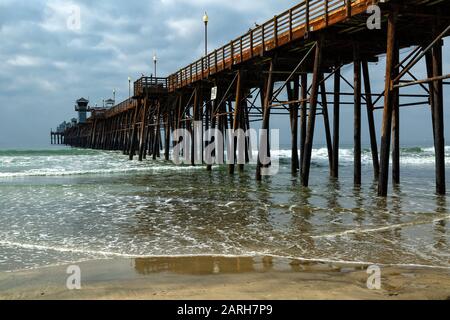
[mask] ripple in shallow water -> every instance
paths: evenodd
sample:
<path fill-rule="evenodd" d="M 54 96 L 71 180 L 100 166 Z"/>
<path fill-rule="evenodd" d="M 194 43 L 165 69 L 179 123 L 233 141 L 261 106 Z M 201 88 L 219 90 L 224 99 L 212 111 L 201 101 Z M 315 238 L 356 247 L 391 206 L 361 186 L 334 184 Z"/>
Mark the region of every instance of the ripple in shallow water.
<path fill-rule="evenodd" d="M 1 161 L 12 158 L 9 169 L 2 168 L 2 173 L 14 173 L 11 168 L 17 171 L 15 176 L 0 177 L 0 270 L 11 270 L 79 260 L 117 256 L 134 257 L 187 255 L 268 255 L 330 261 L 342 261 L 450 266 L 449 237 L 449 213 L 446 198 L 435 197 L 430 190 L 434 190 L 433 167 L 426 165 L 420 167 L 403 165 L 402 172 L 404 181 L 401 188 L 393 191 L 394 196 L 385 201 L 376 197 L 370 166 L 363 166 L 364 184 L 361 190 L 352 189 L 352 169 L 344 164 L 339 183 L 329 180 L 326 166 L 313 167 L 311 190 L 301 189 L 298 179 L 292 179 L 287 165 L 283 165 L 279 175 L 267 179 L 262 183 L 255 183 L 253 176 L 254 168 L 249 166 L 247 174 L 229 177 L 224 168 L 216 168 L 212 174 L 200 168 L 179 168 L 161 161 L 130 162 L 121 154 L 112 152 L 78 151 L 76 154 L 14 155 L 0 156 Z M 60 174 L 29 176 L 30 169 L 50 172 L 61 170 Z M 70 172 L 84 172 L 75 175 Z"/>

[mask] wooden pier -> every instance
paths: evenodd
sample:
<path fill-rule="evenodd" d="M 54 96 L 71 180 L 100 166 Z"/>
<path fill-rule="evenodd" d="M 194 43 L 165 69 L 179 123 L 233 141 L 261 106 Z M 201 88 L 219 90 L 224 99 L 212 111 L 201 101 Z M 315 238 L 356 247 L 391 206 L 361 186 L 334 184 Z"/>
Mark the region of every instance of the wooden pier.
<path fill-rule="evenodd" d="M 254 121 L 262 121 L 262 129 L 270 129 L 270 116 L 282 114 L 289 116 L 291 129 L 292 153 L 292 174 L 299 174 L 304 188 L 309 185 L 313 146 L 317 115 L 324 123 L 331 178 L 339 178 L 340 109 L 349 104 L 354 106 L 354 185 L 361 185 L 361 116 L 363 111 L 367 113 L 374 177 L 378 182 L 378 196 L 388 196 L 390 162 L 392 158 L 392 183 L 400 184 L 400 112 L 407 112 L 406 107 L 422 105 L 429 108 L 436 154 L 436 193 L 442 195 L 446 193 L 443 100 L 443 86 L 450 75 L 443 74 L 442 40 L 450 34 L 450 1 L 438 0 L 352 0 L 311 0 L 304 1 L 200 59 L 165 78 L 144 77 L 134 82 L 134 93 L 131 98 L 102 113 L 93 114 L 86 122 L 67 129 L 63 135 L 65 144 L 76 147 L 123 151 L 131 159 L 142 160 L 148 156 L 154 159 L 162 156 L 170 161 L 170 149 L 177 143 L 171 141 L 173 131 L 182 128 L 190 130 L 194 142 L 193 121 L 201 121 L 205 131 L 211 128 L 222 130 L 247 130 Z M 381 93 L 372 92 L 369 63 L 378 62 L 381 55 L 386 55 L 385 91 Z M 369 29 L 367 21 L 373 17 L 372 4 L 381 9 L 381 29 Z M 420 81 L 411 69 L 421 61 L 425 60 L 428 76 Z M 374 114 L 378 109 L 383 111 L 381 138 L 378 142 Z M 354 69 L 354 79 L 345 79 L 340 69 L 352 63 Z M 418 94 L 401 93 L 403 88 L 415 86 L 420 90 Z M 400 62 L 400 49 L 411 48 L 410 53 Z M 256 179 L 261 180 L 262 165 L 259 161 L 256 170 Z M 228 164 L 230 174 L 235 173 L 235 164 Z M 353 102 L 344 102 L 349 97 L 353 98 Z M 212 99 L 212 91 L 216 92 L 216 98 Z M 244 170 L 244 165 L 239 165 L 238 170 Z"/>
<path fill-rule="evenodd" d="M 51 131 L 50 135 L 51 139 L 51 144 L 54 145 L 64 145 L 65 143 L 65 133 L 63 132 L 57 132 Z"/>

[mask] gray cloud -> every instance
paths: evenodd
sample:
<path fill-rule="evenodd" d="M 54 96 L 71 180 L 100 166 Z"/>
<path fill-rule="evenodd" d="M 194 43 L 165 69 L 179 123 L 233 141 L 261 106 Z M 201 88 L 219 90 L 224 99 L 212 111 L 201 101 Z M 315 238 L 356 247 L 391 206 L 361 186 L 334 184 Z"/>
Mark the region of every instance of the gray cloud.
<path fill-rule="evenodd" d="M 0 0 L 0 57 L 2 64 L 0 71 L 0 147 L 43 145 L 47 143 L 49 130 L 63 120 L 74 116 L 73 105 L 75 99 L 81 96 L 89 97 L 94 103 L 111 96 L 112 89 L 116 88 L 119 100 L 128 96 L 127 76 L 138 77 L 142 73 L 148 74 L 152 71 L 151 60 L 154 50 L 159 56 L 159 71 L 166 75 L 198 58 L 201 54 L 203 45 L 202 16 L 206 9 L 211 17 L 210 36 L 211 46 L 218 46 L 239 35 L 251 23 L 268 19 L 272 14 L 292 5 L 295 1 L 260 2 L 246 1 L 230 1 L 226 2 L 161 0 L 145 1 L 135 0 L 123 1 L 91 1 L 83 0 L 70 2 L 59 0 L 18 1 Z M 67 20 L 71 14 L 69 7 L 72 3 L 81 7 L 81 30 L 75 31 L 67 29 Z"/>

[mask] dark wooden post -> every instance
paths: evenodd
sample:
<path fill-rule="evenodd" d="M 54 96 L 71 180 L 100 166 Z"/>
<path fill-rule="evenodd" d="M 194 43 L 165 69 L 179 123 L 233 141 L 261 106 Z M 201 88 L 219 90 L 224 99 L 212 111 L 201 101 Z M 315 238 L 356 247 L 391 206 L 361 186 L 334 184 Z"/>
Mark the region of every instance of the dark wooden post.
<path fill-rule="evenodd" d="M 241 115 L 242 113 L 241 120 L 241 128 L 243 128 L 245 132 L 246 131 L 250 129 L 250 125 L 249 112 L 248 106 L 247 99 L 244 99 L 242 102 Z M 250 137 L 245 137 L 245 159 L 246 163 L 249 163 L 250 159 L 250 151 L 251 153 L 250 146 Z M 240 171 L 243 171 L 243 165 L 240 166 Z M 246 96 L 250 95 L 247 91 Z"/>
<path fill-rule="evenodd" d="M 241 129 L 245 132 L 247 129 L 246 121 L 247 103 L 247 98 L 241 99 L 239 115 L 239 129 Z M 236 159 L 238 159 L 242 157 L 243 161 L 244 159 L 247 164 L 249 160 L 248 151 L 248 141 L 247 137 L 244 137 L 244 144 L 243 149 L 238 150 L 240 151 L 244 151 L 244 155 L 243 156 L 239 154 L 239 158 Z M 239 163 L 238 165 L 238 169 L 240 173 L 244 172 L 245 165 L 243 163 Z M 246 96 L 245 93 L 244 96 Z"/>
<path fill-rule="evenodd" d="M 153 145 L 153 151 L 152 155 L 154 161 L 160 154 L 160 134 L 161 126 L 160 128 L 161 122 L 161 109 L 162 107 L 160 101 L 156 102 L 157 105 L 156 118 L 154 125 L 155 131 L 154 130 Z"/>
<path fill-rule="evenodd" d="M 289 82 L 287 87 L 288 95 L 288 99 L 291 103 L 289 107 L 290 116 L 291 134 L 291 173 L 296 176 L 299 169 L 298 141 L 298 126 L 299 106 L 299 102 L 292 103 L 293 100 L 298 101 L 299 99 L 299 76 L 295 76 L 292 82 L 293 83 Z"/>
<path fill-rule="evenodd" d="M 334 91 L 333 114 L 333 149 L 332 174 L 331 174 L 333 178 L 339 178 L 339 154 L 340 142 L 339 144 L 340 136 L 340 89 L 341 75 L 340 66 L 335 70 L 334 79 Z"/>
<path fill-rule="evenodd" d="M 354 44 L 354 185 L 357 186 L 361 185 L 361 62 L 359 54 L 359 48 L 357 44 Z"/>
<path fill-rule="evenodd" d="M 371 149 L 372 158 L 374 171 L 374 178 L 377 179 L 379 178 L 379 161 L 377 141 L 376 135 L 376 131 L 374 119 L 374 107 L 372 98 L 372 94 L 370 80 L 368 65 L 367 61 L 363 61 L 362 66 L 364 81 L 365 90 L 366 104 L 367 113 L 369 130 Z"/>
<path fill-rule="evenodd" d="M 194 90 L 195 90 L 194 97 L 194 103 L 192 120 L 190 124 L 191 132 L 191 165 L 195 167 L 195 156 L 196 158 L 195 149 L 195 143 L 196 139 L 195 132 L 195 123 L 198 119 L 199 107 L 200 94 L 199 89 L 197 86 Z"/>
<path fill-rule="evenodd" d="M 128 137 L 130 121 L 130 111 L 127 111 L 126 114 L 124 121 L 123 134 L 123 153 L 124 155 L 127 154 L 128 150 Z"/>
<path fill-rule="evenodd" d="M 236 90 L 236 96 L 234 113 L 232 125 L 232 129 L 234 134 L 236 134 L 236 132 L 240 127 L 240 114 L 241 110 L 242 80 L 242 71 L 238 69 L 237 73 Z M 228 145 L 233 145 L 233 150 L 228 150 L 229 152 L 233 152 L 234 154 L 234 163 L 229 163 L 228 166 L 228 171 L 230 175 L 234 174 L 235 169 L 236 157 L 236 150 L 237 138 L 232 137 L 233 141 L 234 142 L 230 141 Z"/>
<path fill-rule="evenodd" d="M 431 82 L 428 84 L 429 88 L 429 101 L 431 109 L 431 116 L 433 132 L 433 142 L 435 139 L 435 132 L 434 127 L 435 129 L 434 120 L 435 120 L 434 113 L 434 92 L 433 94 L 434 88 L 434 84 L 435 83 Z M 427 69 L 427 74 L 428 78 L 432 78 L 434 73 L 433 70 L 433 61 L 432 50 L 431 50 L 426 53 L 425 57 Z"/>
<path fill-rule="evenodd" d="M 212 130 L 216 129 L 217 122 L 217 118 L 215 114 L 215 113 L 217 106 L 218 101 L 218 97 L 216 95 L 216 99 L 210 103 L 209 103 L 207 107 L 210 109 L 209 115 L 210 117 L 210 129 Z M 217 139 L 217 137 L 213 137 L 215 138 L 209 140 L 207 145 L 211 144 L 215 144 L 215 139 Z M 209 164 L 207 166 L 207 171 L 212 171 L 212 166 L 213 165 Z M 217 50 L 216 53 L 217 55 Z M 217 63 L 216 66 L 217 68 Z"/>
<path fill-rule="evenodd" d="M 216 99 L 214 107 L 217 111 L 218 115 L 216 115 L 216 122 L 215 120 L 216 126 L 217 126 L 219 131 L 223 134 L 224 132 L 224 118 L 223 114 L 224 110 L 225 109 L 223 104 L 221 105 L 217 104 L 221 101 L 222 94 L 222 90 L 225 88 L 219 87 L 218 90 L 219 94 L 218 99 Z M 222 146 L 222 150 L 216 150 L 216 155 L 219 153 L 224 154 L 224 150 L 223 146 L 224 140 L 222 140 L 220 145 L 220 143 L 215 145 L 218 146 Z M 222 139 L 224 139 L 223 135 L 222 135 Z M 214 138 L 217 139 L 217 138 L 218 137 Z"/>
<path fill-rule="evenodd" d="M 92 148 L 94 148 L 94 142 L 97 126 L 98 119 L 94 119 L 93 128 L 91 134 L 90 145 L 88 145 Z"/>
<path fill-rule="evenodd" d="M 268 133 L 270 122 L 270 112 L 271 114 L 270 102 L 272 98 L 273 90 L 273 76 L 274 62 L 271 58 L 269 69 L 269 73 L 264 88 L 263 92 L 264 97 L 262 97 L 264 101 L 263 108 L 263 117 L 262 130 L 267 130 L 267 140 L 269 140 L 269 133 Z M 256 173 L 256 180 L 261 182 L 262 178 L 262 167 L 261 156 L 262 158 L 261 151 L 266 152 L 267 156 L 269 154 L 269 150 L 262 150 L 265 148 L 270 149 L 268 141 L 260 141 L 260 146 L 258 154 Z"/>
<path fill-rule="evenodd" d="M 331 134 L 329 119 L 328 108 L 327 96 L 326 91 L 326 87 L 323 75 L 322 73 L 321 78 L 321 82 L 320 86 L 321 90 L 322 110 L 325 132 L 327 147 L 328 156 L 329 162 L 330 174 L 332 177 L 333 165 L 333 150 Z"/>
<path fill-rule="evenodd" d="M 304 160 L 305 146 L 306 142 L 307 124 L 307 113 L 308 103 L 307 99 L 308 85 L 308 75 L 305 73 L 301 75 L 301 116 L 300 121 L 301 119 L 300 130 L 300 164 L 299 162 L 300 170 L 300 175 L 303 169 L 302 166 Z"/>
<path fill-rule="evenodd" d="M 116 138 L 117 130 L 117 117 L 111 117 L 113 118 L 109 118 L 109 120 L 111 123 L 110 133 L 110 137 L 109 146 L 108 145 L 109 150 L 114 150 Z M 91 129 L 91 133 L 92 135 L 92 131 Z"/>
<path fill-rule="evenodd" d="M 133 120 L 131 130 L 131 134 L 129 139 L 130 143 L 129 150 L 129 160 L 133 160 L 135 153 L 136 144 L 137 132 L 137 120 L 139 113 L 139 112 L 141 105 L 141 100 L 139 99 L 137 104 L 135 107 Z"/>
<path fill-rule="evenodd" d="M 395 58 L 394 56 L 396 36 L 396 12 L 390 12 L 388 18 L 387 48 L 386 63 L 385 94 L 384 108 L 382 126 L 381 148 L 380 157 L 380 173 L 378 185 L 378 196 L 387 197 L 389 173 L 389 162 L 391 138 L 392 117 L 393 103 L 394 97 L 392 87 L 392 83 L 394 72 L 394 62 Z"/>
<path fill-rule="evenodd" d="M 149 156 L 153 156 L 155 140 L 156 130 L 155 115 L 157 111 L 158 105 L 157 103 L 153 102 L 149 120 L 149 126 L 148 145 L 148 154 Z"/>
<path fill-rule="evenodd" d="M 147 127 L 148 123 L 147 124 L 148 112 L 149 104 L 148 97 L 144 97 L 144 104 L 142 112 L 141 123 L 140 133 L 139 144 L 139 161 L 142 161 L 144 157 L 145 152 L 146 136 Z"/>
<path fill-rule="evenodd" d="M 399 104 L 400 102 L 399 89 L 394 87 L 393 92 L 393 103 L 392 126 L 392 181 L 394 185 L 400 184 L 400 111 Z M 396 65 L 400 62 L 399 57 L 399 48 L 396 40 L 394 51 L 394 65 Z M 398 67 L 394 69 L 394 77 L 396 77 L 399 73 Z"/>
<path fill-rule="evenodd" d="M 303 161 L 302 166 L 302 183 L 304 187 L 309 187 L 309 181 L 310 169 L 312 153 L 314 133 L 316 116 L 317 108 L 317 101 L 318 93 L 319 81 L 321 62 L 321 54 L 322 56 L 321 47 L 321 41 L 319 40 L 316 44 L 315 53 L 313 73 L 312 86 L 310 100 L 310 107 L 307 130 L 305 146 L 305 152 Z"/>
<path fill-rule="evenodd" d="M 165 144 L 164 148 L 165 154 L 165 160 L 168 161 L 170 160 L 170 147 L 171 125 L 171 118 L 170 113 L 167 112 L 165 116 Z"/>
<path fill-rule="evenodd" d="M 177 116 L 176 129 L 182 129 L 182 126 L 185 125 L 185 122 L 182 122 L 182 118 L 184 113 L 183 97 L 183 93 L 181 93 L 179 97 L 178 104 Z M 178 140 L 174 142 L 174 147 L 179 143 L 181 142 L 181 138 L 178 139 Z"/>
<path fill-rule="evenodd" d="M 438 195 L 445 195 L 446 191 L 445 157 L 444 121 L 443 106 L 443 80 L 438 80 L 433 82 L 433 107 L 432 105 L 433 111 L 434 135 L 436 170 L 436 191 Z M 442 76 L 443 71 L 442 64 L 442 39 L 432 48 L 432 63 L 433 77 Z"/>

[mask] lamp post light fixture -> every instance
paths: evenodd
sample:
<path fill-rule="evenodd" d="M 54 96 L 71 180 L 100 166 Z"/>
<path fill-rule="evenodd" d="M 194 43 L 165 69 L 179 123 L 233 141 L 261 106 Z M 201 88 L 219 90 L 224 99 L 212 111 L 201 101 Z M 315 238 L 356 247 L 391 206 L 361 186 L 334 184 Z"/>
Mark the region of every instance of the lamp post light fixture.
<path fill-rule="evenodd" d="M 129 91 L 129 99 L 131 99 L 131 77 L 128 77 Z"/>
<path fill-rule="evenodd" d="M 157 61 L 158 61 L 156 53 L 155 52 L 153 56 L 154 68 L 154 77 L 156 80 L 157 74 Z"/>
<path fill-rule="evenodd" d="M 208 26 L 209 18 L 206 11 L 203 17 L 203 21 L 205 25 L 205 57 L 207 56 L 208 50 Z"/>

